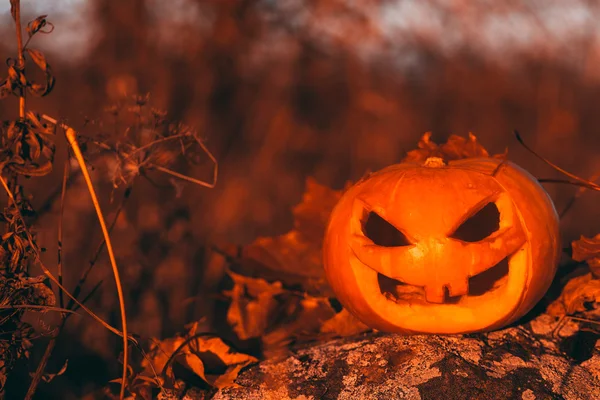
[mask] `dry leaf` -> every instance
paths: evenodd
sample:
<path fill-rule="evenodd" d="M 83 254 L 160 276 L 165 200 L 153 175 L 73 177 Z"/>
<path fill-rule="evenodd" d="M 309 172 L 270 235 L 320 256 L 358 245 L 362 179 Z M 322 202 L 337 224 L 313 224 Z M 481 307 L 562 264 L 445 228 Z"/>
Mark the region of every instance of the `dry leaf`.
<path fill-rule="evenodd" d="M 600 277 L 600 233 L 592 238 L 587 238 L 581 235 L 580 239 L 572 242 L 572 249 L 573 253 L 572 256 L 573 260 L 580 262 L 586 261 L 592 273 L 596 277 Z"/>
<path fill-rule="evenodd" d="M 321 333 L 328 334 L 337 337 L 344 337 L 359 334 L 370 330 L 372 329 L 361 322 L 348 311 L 345 309 L 340 310 L 334 317 L 326 321 L 321 327 Z"/>
<path fill-rule="evenodd" d="M 241 340 L 245 340 L 263 335 L 269 324 L 278 305 L 277 301 L 274 297 L 284 292 L 280 282 L 270 283 L 263 279 L 246 277 L 229 271 L 230 276 L 234 281 L 234 285 L 233 289 L 224 293 L 231 298 L 231 302 L 227 315 L 227 320 L 237 335 Z"/>
<path fill-rule="evenodd" d="M 241 369 L 259 360 L 249 355 L 237 352 L 217 337 L 204 337 L 196 334 L 197 323 L 191 325 L 189 332 L 184 336 L 179 336 L 161 341 L 156 341 L 148 354 L 151 366 L 146 358 L 142 363 L 144 370 L 143 375 L 154 377 L 154 371 L 159 374 L 164 370 L 171 383 L 175 381 L 171 363 L 167 367 L 167 362 L 171 359 L 190 370 L 211 386 L 221 388 L 234 385 L 234 381 Z"/>
<path fill-rule="evenodd" d="M 307 295 L 302 298 L 298 298 L 298 296 L 290 296 L 286 309 L 286 315 L 283 316 L 282 323 L 278 324 L 266 334 L 263 337 L 264 351 L 268 358 L 280 353 L 292 342 L 318 339 L 320 329 L 323 323 L 334 316 L 335 312 L 330 303 L 328 298 L 320 297 L 314 297 Z"/>
<path fill-rule="evenodd" d="M 564 287 L 560 296 L 548 306 L 547 312 L 549 315 L 563 317 L 561 316 L 570 315 L 576 312 L 581 312 L 586 311 L 585 303 L 596 303 L 600 302 L 600 280 L 594 279 L 591 273 L 579 276 L 570 280 Z"/>
<path fill-rule="evenodd" d="M 418 144 L 418 149 L 409 151 L 402 162 L 416 162 L 420 163 L 424 161 L 429 157 L 439 157 L 447 162 L 453 160 L 468 158 L 489 157 L 489 153 L 477 140 L 476 136 L 469 132 L 468 138 L 456 135 L 451 135 L 445 144 L 438 145 L 431 140 L 432 132 L 428 132 L 423 135 Z M 505 158 L 507 153 L 494 155 L 495 158 Z"/>
<path fill-rule="evenodd" d="M 294 219 L 294 229 L 284 235 L 273 237 L 261 237 L 243 249 L 241 265 L 245 275 L 257 275 L 272 280 L 280 280 L 285 286 L 299 286 L 305 291 L 317 296 L 329 296 L 333 294 L 326 281 L 322 263 L 322 241 L 329 216 L 331 211 L 341 196 L 341 191 L 336 191 L 319 184 L 313 178 L 308 178 L 306 184 L 306 190 L 301 203 L 294 207 L 293 211 Z"/>
<path fill-rule="evenodd" d="M 301 336 L 309 336 L 314 337 L 319 331 L 322 323 L 334 316 L 335 312 L 326 297 L 315 297 L 308 295 L 303 296 L 296 292 L 285 290 L 279 282 L 270 283 L 263 279 L 247 277 L 230 272 L 230 275 L 234 281 L 234 288 L 224 293 L 232 299 L 227 315 L 228 322 L 241 340 L 246 340 L 252 338 L 261 337 L 267 347 L 280 347 Z"/>

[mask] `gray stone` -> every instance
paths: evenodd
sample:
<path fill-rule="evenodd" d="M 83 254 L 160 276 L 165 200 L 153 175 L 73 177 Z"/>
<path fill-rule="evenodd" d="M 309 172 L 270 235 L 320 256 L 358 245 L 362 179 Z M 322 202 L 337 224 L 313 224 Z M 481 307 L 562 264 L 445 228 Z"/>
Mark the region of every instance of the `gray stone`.
<path fill-rule="evenodd" d="M 600 350 L 597 344 L 598 334 L 581 331 L 567 338 L 554 339 L 547 335 L 538 335 L 523 327 L 513 327 L 492 333 L 455 336 L 404 336 L 371 332 L 357 337 L 337 340 L 293 351 L 287 358 L 265 361 L 242 372 L 236 381 L 239 387 L 219 390 L 214 396 L 214 400 L 329 400 L 362 399 L 366 400 L 423 399 L 465 400 L 484 399 L 548 399 L 587 400 L 600 399 Z"/>

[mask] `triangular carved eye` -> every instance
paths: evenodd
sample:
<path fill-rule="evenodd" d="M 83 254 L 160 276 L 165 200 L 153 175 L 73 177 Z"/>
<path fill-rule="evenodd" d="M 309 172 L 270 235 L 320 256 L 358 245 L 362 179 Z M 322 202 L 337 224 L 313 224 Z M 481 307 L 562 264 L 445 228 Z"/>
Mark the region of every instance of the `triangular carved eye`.
<path fill-rule="evenodd" d="M 396 247 L 409 245 L 411 244 L 404 234 L 397 229 L 391 224 L 385 220 L 375 212 L 370 212 L 363 224 L 363 232 L 367 238 L 369 238 L 375 245 L 386 247 Z"/>
<path fill-rule="evenodd" d="M 450 237 L 456 239 L 466 242 L 477 242 L 486 238 L 499 229 L 500 217 L 500 213 L 495 203 L 490 202 L 476 213 L 460 225 Z"/>

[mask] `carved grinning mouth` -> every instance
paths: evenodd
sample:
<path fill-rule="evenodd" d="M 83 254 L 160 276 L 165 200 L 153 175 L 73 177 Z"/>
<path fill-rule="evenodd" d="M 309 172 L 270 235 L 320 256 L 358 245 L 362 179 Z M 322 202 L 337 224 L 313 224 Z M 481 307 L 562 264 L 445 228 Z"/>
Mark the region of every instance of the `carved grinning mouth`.
<path fill-rule="evenodd" d="M 484 295 L 503 286 L 508 281 L 509 263 L 509 257 L 507 257 L 491 268 L 478 275 L 469 278 L 469 289 L 467 297 L 474 297 Z M 378 273 L 378 282 L 381 293 L 390 300 L 400 303 L 405 302 L 415 303 L 416 302 L 427 304 L 424 288 L 412 285 L 390 278 Z M 454 304 L 459 303 L 464 296 L 450 296 L 447 289 L 443 304 Z"/>
<path fill-rule="evenodd" d="M 468 283 L 468 293 L 458 296 L 450 296 L 448 288 L 444 288 L 445 294 L 442 304 L 456 304 L 466 297 L 472 298 L 485 295 L 501 287 L 507 283 L 508 279 L 510 254 L 495 265 L 476 275 L 469 278 Z M 500 214 L 495 204 L 490 202 L 469 218 L 450 236 L 465 242 L 476 242 L 484 239 L 499 229 Z M 363 220 L 363 234 L 378 246 L 389 247 L 405 246 L 411 244 L 404 234 L 374 212 L 369 212 Z M 423 287 L 415 286 L 386 276 L 377 272 L 379 288 L 382 294 L 387 298 L 398 303 L 406 302 L 428 304 Z"/>

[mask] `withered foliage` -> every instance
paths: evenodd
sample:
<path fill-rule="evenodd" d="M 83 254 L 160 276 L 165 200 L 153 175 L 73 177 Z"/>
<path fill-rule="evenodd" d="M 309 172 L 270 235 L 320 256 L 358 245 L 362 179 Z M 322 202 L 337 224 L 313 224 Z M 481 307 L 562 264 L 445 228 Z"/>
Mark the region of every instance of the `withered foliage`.
<path fill-rule="evenodd" d="M 432 132 L 426 132 L 421 138 L 418 143 L 418 148 L 414 150 L 409 151 L 402 162 L 422 162 L 431 157 L 437 157 L 441 158 L 446 162 L 465 158 L 490 157 L 488 152 L 478 141 L 474 134 L 469 133 L 467 138 L 457 135 L 451 135 L 448 139 L 446 143 L 439 145 L 431 140 Z M 505 153 L 493 155 L 494 158 L 504 158 L 508 155 L 506 150 Z"/>
<path fill-rule="evenodd" d="M 568 316 L 572 316 L 578 313 L 586 313 L 598 309 L 600 312 L 600 280 L 594 278 L 591 273 L 587 273 L 568 280 L 561 292 L 560 296 L 548 306 L 547 313 L 553 316 L 559 317 Z"/>
<path fill-rule="evenodd" d="M 334 337 L 357 335 L 370 329 L 353 317 L 347 310 L 334 307 L 335 298 L 325 280 L 321 257 L 321 244 L 329 214 L 342 193 L 320 185 L 312 179 L 308 179 L 302 202 L 293 209 L 294 229 L 283 235 L 269 238 L 261 237 L 243 249 L 238 259 L 231 254 L 233 260 L 229 274 L 233 282 L 233 288 L 224 293 L 231 300 L 226 319 L 240 340 L 260 338 L 264 357 L 272 357 L 284 354 L 292 345 L 307 341 L 325 340 Z M 566 281 L 559 297 L 547 308 L 547 313 L 558 320 L 570 316 L 593 317 L 600 300 L 600 282 L 590 273 Z M 465 158 L 486 157 L 491 156 L 472 133 L 467 138 L 452 134 L 446 143 L 438 145 L 431 140 L 431 133 L 425 133 L 418 145 L 418 149 L 409 152 L 403 161 L 422 162 L 428 157 L 440 157 L 447 161 Z M 600 249 L 597 237 L 592 239 L 583 238 L 573 243 L 573 259 L 585 261 L 592 266 L 597 263 Z M 506 158 L 507 152 L 492 157 Z"/>
<path fill-rule="evenodd" d="M 185 383 L 182 378 L 187 374 L 177 371 L 182 369 L 198 378 L 209 387 L 219 388 L 235 386 L 234 381 L 241 369 L 248 365 L 257 361 L 255 357 L 235 351 L 221 339 L 211 335 L 197 333 L 198 323 L 192 323 L 185 334 L 164 340 L 153 339 L 149 351 L 142 362 L 140 371 L 136 373 L 128 388 L 135 399 L 153 400 L 160 392 L 177 396 L 182 394 L 185 389 Z M 120 379 L 111 382 L 120 383 Z"/>
<path fill-rule="evenodd" d="M 54 141 L 55 131 L 54 126 L 41 123 L 39 117 L 32 112 L 27 112 L 24 119 L 11 121 L 3 121 L 0 127 L 0 131 L 2 135 L 0 139 L 0 166 L 2 169 L 7 168 L 17 174 L 28 176 L 43 176 L 51 172 L 55 149 Z"/>
<path fill-rule="evenodd" d="M 321 241 L 324 236 L 326 225 L 331 211 L 341 196 L 341 192 L 333 190 L 317 183 L 314 179 L 310 178 L 306 182 L 306 189 L 301 203 L 295 206 L 292 210 L 294 218 L 294 229 L 280 236 L 272 237 L 259 237 L 251 244 L 243 248 L 239 266 L 235 267 L 247 274 L 254 273 L 263 278 L 280 280 L 290 287 L 295 285 L 302 290 L 312 294 L 328 295 L 332 294 L 326 282 L 321 261 Z"/>
<path fill-rule="evenodd" d="M 7 58 L 8 76 L 0 84 L 0 99 L 11 95 L 20 96 L 22 93 L 27 92 L 35 96 L 45 96 L 51 92 L 55 83 L 55 79 L 50 66 L 47 61 L 44 54 L 39 50 L 28 47 L 28 45 L 33 36 L 38 33 L 50 33 L 53 29 L 53 25 L 47 21 L 47 15 L 43 15 L 28 23 L 26 30 L 28 37 L 22 48 L 25 57 L 29 57 L 39 69 L 43 71 L 45 78 L 44 83 L 37 83 L 29 79 L 25 74 L 25 63 L 18 59 L 12 58 Z M 15 6 L 13 1 L 11 1 L 12 18 L 16 21 Z M 44 30 L 47 26 L 50 29 Z"/>
<path fill-rule="evenodd" d="M 572 259 L 579 262 L 586 262 L 595 278 L 600 278 L 600 233 L 592 238 L 588 238 L 583 236 L 578 240 L 572 242 Z"/>
<path fill-rule="evenodd" d="M 0 396 L 1 398 L 8 375 L 19 358 L 29 358 L 34 332 L 31 326 L 22 320 L 25 311 L 39 312 L 56 304 L 54 293 L 47 283 L 45 276 L 30 276 L 30 267 L 39 262 L 39 255 L 41 250 L 36 241 L 35 233 L 30 230 L 27 219 L 35 214 L 28 197 L 18 179 L 22 177 L 43 176 L 51 172 L 55 149 L 54 143 L 55 129 L 41 122 L 39 116 L 32 112 L 21 112 L 22 116 L 13 120 L 0 121 L 0 166 L 6 202 L 3 210 L 0 214 L 0 222 L 4 227 L 4 232 L 0 238 Z M 28 47 L 31 38 L 37 33 L 48 33 L 42 29 L 51 25 L 43 15 L 28 24 L 27 29 L 28 39 L 19 51 L 19 57 L 7 59 L 8 77 L 0 82 L 0 99 L 12 95 L 22 98 L 27 93 L 37 96 L 46 96 L 54 87 L 54 80 L 50 67 L 41 51 Z M 28 58 L 44 72 L 45 82 L 40 84 L 32 81 L 25 75 L 25 66 Z M 16 21 L 16 3 L 11 1 L 13 19 Z"/>
<path fill-rule="evenodd" d="M 107 162 L 108 172 L 114 188 L 131 186 L 136 178 L 142 176 L 152 179 L 147 175 L 151 171 L 158 171 L 168 176 L 172 185 L 178 189 L 181 182 L 185 181 L 207 187 L 215 187 L 218 170 L 216 160 L 204 144 L 204 139 L 199 137 L 196 131 L 189 126 L 179 122 L 174 122 L 167 117 L 167 112 L 149 106 L 149 95 L 123 98 L 105 110 L 109 117 L 109 122 L 101 121 L 91 127 L 91 135 L 79 137 L 86 147 L 86 154 L 93 157 L 103 153 L 109 156 Z M 198 167 L 204 166 L 208 162 L 212 163 L 213 174 L 206 180 L 187 175 Z"/>
<path fill-rule="evenodd" d="M 8 72 L 6 79 L 0 80 L 0 99 L 14 95 L 18 100 L 18 118 L 0 122 L 0 179 L 6 204 L 0 215 L 0 221 L 5 229 L 0 235 L 0 398 L 4 397 L 5 385 L 16 362 L 29 356 L 40 335 L 50 337 L 42 358 L 25 387 L 29 387 L 26 398 L 32 398 L 40 381 L 48 382 L 67 370 L 68 360 L 62 360 L 63 367 L 52 373 L 46 373 L 45 368 L 54 348 L 54 344 L 68 317 L 82 308 L 105 326 L 119 332 L 81 305 L 96 293 L 99 283 L 81 300 L 76 300 L 97 257 L 92 262 L 71 295 L 62 285 L 61 235 L 59 239 L 59 253 L 58 280 L 39 258 L 43 250 L 36 241 L 36 233 L 30 228 L 31 218 L 37 216 L 19 179 L 48 175 L 52 171 L 54 159 L 56 127 L 67 130 L 67 140 L 81 160 L 78 142 L 83 142 L 88 161 L 98 155 L 107 156 L 111 180 L 115 188 L 126 185 L 127 193 L 138 176 L 148 176 L 149 171 L 157 171 L 179 190 L 183 181 L 210 188 L 215 186 L 217 175 L 217 162 L 196 132 L 188 126 L 167 120 L 166 114 L 147 106 L 148 96 L 137 96 L 122 102 L 109 110 L 115 119 L 112 132 L 106 134 L 101 125 L 92 135 L 76 137 L 72 128 L 46 115 L 41 116 L 27 109 L 26 95 L 45 96 L 52 91 L 55 81 L 51 68 L 42 52 L 28 46 L 34 34 L 51 32 L 53 27 L 43 15 L 30 22 L 25 29 L 27 36 L 24 42 L 20 26 L 20 0 L 11 0 L 11 13 L 17 29 L 17 56 L 7 60 Z M 35 330 L 22 319 L 26 311 L 41 313 L 51 311 L 60 313 L 60 323 L 56 326 L 49 326 L 40 318 L 37 322 L 40 328 Z M 45 78 L 43 83 L 33 82 L 26 73 L 26 67 L 29 63 L 41 69 Z M 206 164 L 211 164 L 213 172 L 206 180 L 188 175 Z M 214 340 L 207 340 L 208 351 L 226 353 Z M 224 363 L 239 369 L 240 360 L 221 356 Z M 59 305 L 49 281 L 57 284 L 60 295 Z M 31 276 L 32 267 L 41 268 L 46 275 Z M 71 298 L 67 305 L 63 304 L 63 293 Z M 63 200 L 67 185 L 66 175 L 63 185 Z M 103 249 L 104 241 L 99 247 L 98 253 Z M 194 371 L 198 373 L 197 362 Z"/>

